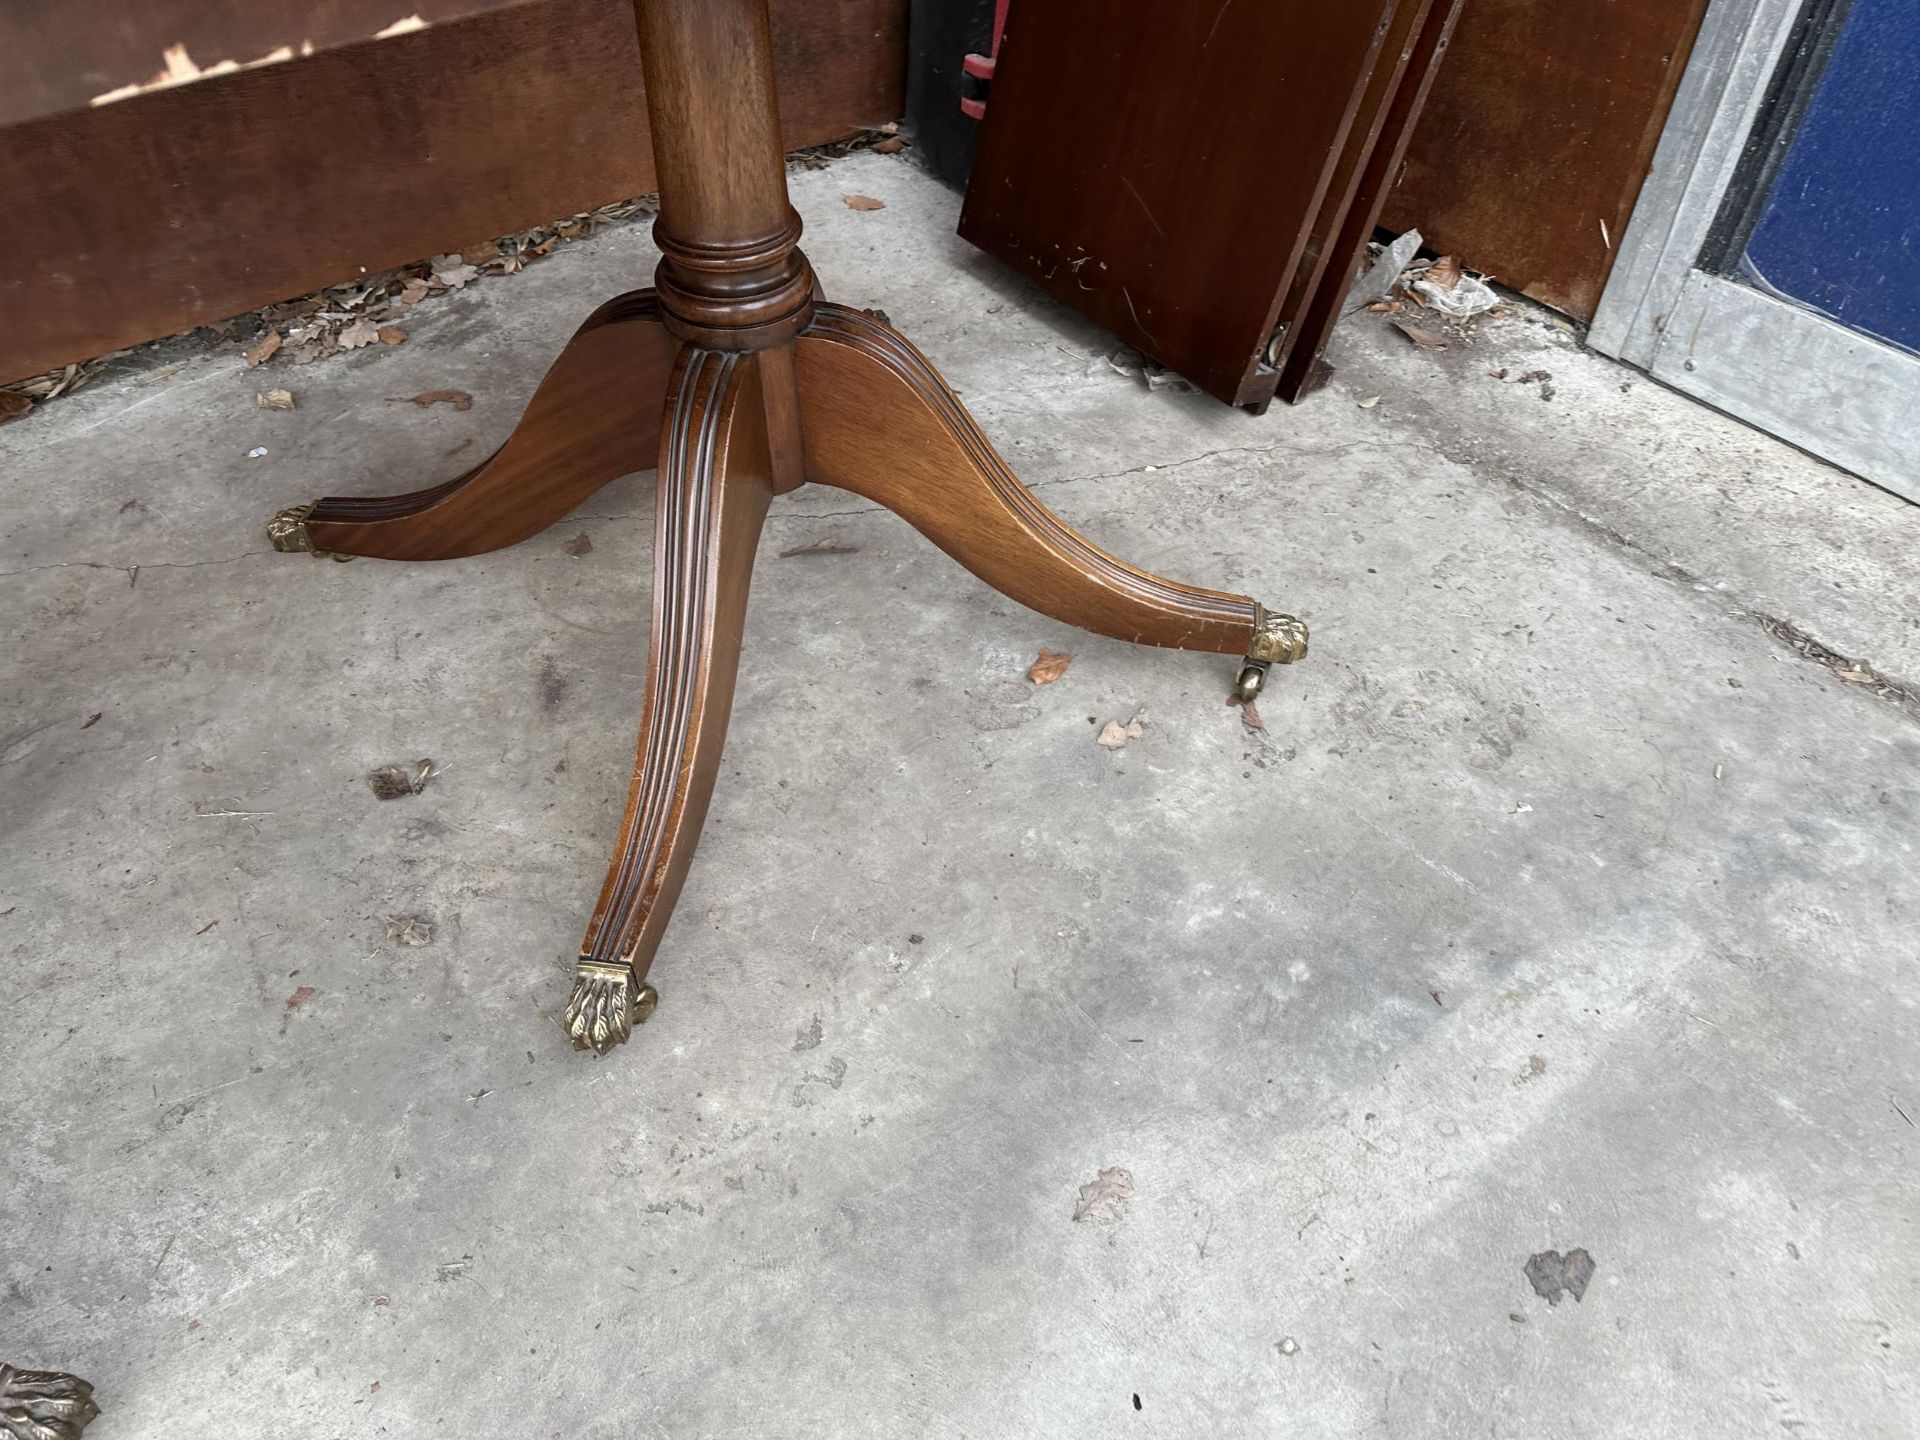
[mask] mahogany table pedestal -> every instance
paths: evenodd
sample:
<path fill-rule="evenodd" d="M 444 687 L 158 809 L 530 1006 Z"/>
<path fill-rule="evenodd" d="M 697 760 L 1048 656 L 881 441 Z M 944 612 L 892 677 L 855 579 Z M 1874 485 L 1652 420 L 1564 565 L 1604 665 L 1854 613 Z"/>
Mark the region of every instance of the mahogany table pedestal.
<path fill-rule="evenodd" d="M 1246 597 L 1176 584 L 1125 564 L 1083 539 L 1020 484 L 928 361 L 881 317 L 820 300 L 784 183 L 765 0 L 635 0 L 660 187 L 657 285 L 609 300 L 572 337 L 504 446 L 474 470 L 432 489 L 378 499 L 329 497 L 278 515 L 269 530 L 278 549 L 407 560 L 465 557 L 518 543 L 553 523 L 610 480 L 656 463 L 658 491 L 650 647 L 635 767 L 620 836 L 582 945 L 565 1023 L 575 1047 L 606 1053 L 658 1000 L 646 978 L 693 854 L 721 757 L 758 537 L 771 498 L 810 482 L 846 489 L 894 511 L 990 586 L 1057 620 L 1132 642 L 1244 656 L 1237 690 L 1251 700 L 1270 664 L 1300 660 L 1308 646 L 1305 626 Z"/>

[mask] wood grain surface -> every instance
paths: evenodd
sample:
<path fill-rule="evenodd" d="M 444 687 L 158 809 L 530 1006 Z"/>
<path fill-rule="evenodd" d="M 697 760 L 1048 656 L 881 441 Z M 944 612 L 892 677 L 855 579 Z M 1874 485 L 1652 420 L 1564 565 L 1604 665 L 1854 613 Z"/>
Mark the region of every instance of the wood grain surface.
<path fill-rule="evenodd" d="M 17 242 L 0 274 L 0 380 L 16 379 L 386 268 L 654 189 L 655 177 L 635 24 L 629 0 L 535 0 L 396 38 L 326 50 L 304 60 L 253 69 L 10 128 L 0 146 L 0 184 Z M 905 0 L 776 0 L 771 9 L 784 145 L 817 143 L 900 112 Z"/>

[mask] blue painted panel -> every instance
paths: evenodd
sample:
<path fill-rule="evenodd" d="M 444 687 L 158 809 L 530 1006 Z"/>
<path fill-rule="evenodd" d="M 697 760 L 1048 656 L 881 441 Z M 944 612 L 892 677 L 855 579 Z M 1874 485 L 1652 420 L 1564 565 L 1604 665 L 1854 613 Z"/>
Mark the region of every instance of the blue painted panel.
<path fill-rule="evenodd" d="M 1861 331 L 1920 352 L 1920 5 L 1914 0 L 1855 0 L 1824 74 L 1795 135 L 1744 256 L 1750 279 Z"/>

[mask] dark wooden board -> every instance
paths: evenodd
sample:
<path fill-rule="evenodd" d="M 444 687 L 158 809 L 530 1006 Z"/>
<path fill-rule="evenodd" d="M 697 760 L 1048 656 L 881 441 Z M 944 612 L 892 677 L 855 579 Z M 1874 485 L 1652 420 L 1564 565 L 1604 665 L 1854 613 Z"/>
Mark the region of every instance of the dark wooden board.
<path fill-rule="evenodd" d="M 653 189 L 654 171 L 631 0 L 536 0 L 399 37 L 343 47 L 9 128 L 0 139 L 0 186 L 15 242 L 0 275 L 0 379 L 16 379 L 393 266 Z M 772 0 L 775 54 L 785 144 L 817 143 L 901 112 L 905 0 Z"/>
<path fill-rule="evenodd" d="M 1383 219 L 1390 230 L 1420 229 L 1431 247 L 1495 274 L 1499 281 L 1584 321 L 1591 319 L 1644 179 L 1707 0 L 1611 0 L 1605 4 L 1550 3 L 1546 0 L 1469 0 L 1407 155 L 1404 176 L 1388 200 Z"/>
<path fill-rule="evenodd" d="M 0 126 L 105 102 L 110 98 L 185 82 L 195 74 L 230 67 L 279 63 L 342 44 L 375 38 L 390 30 L 421 28 L 530 0 L 138 0 L 9 0 L 0 6 Z"/>
<path fill-rule="evenodd" d="M 1337 159 L 1327 195 L 1309 230 L 1306 247 L 1279 313 L 1283 329 L 1277 332 L 1268 350 L 1268 362 L 1283 369 L 1306 334 L 1299 320 L 1314 298 L 1345 284 L 1335 272 L 1353 259 L 1339 244 L 1357 197 L 1393 111 L 1393 103 L 1407 77 L 1419 36 L 1433 8 L 1434 0 L 1403 0 L 1391 13 L 1381 53 L 1366 78 L 1359 107 Z"/>
<path fill-rule="evenodd" d="M 1279 375 L 1261 359 L 1328 191 L 1397 0 L 1284 0 L 1222 5 L 1216 0 L 1048 0 L 1012 8 L 960 226 L 962 235 L 1217 397 L 1235 404 L 1264 404 Z"/>
<path fill-rule="evenodd" d="M 1406 28 L 1397 28 L 1392 40 L 1401 50 L 1402 62 L 1389 88 L 1370 89 L 1368 103 L 1381 107 L 1371 149 L 1363 156 L 1317 281 L 1302 303 L 1289 305 L 1290 324 L 1277 393 L 1288 403 L 1297 403 L 1332 374 L 1322 355 L 1341 317 L 1342 306 L 1375 231 L 1393 179 L 1400 170 L 1411 135 L 1437 77 L 1466 0 L 1433 0 L 1408 10 Z M 1385 76 L 1388 68 L 1382 64 L 1375 74 Z"/>

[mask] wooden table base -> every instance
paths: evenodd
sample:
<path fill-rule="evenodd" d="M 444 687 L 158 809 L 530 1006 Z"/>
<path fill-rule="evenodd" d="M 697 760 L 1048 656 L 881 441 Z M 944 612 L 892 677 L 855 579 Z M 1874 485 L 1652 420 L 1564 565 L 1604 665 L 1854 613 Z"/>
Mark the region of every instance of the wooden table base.
<path fill-rule="evenodd" d="M 1182 585 L 1124 564 L 1081 537 L 1023 487 L 928 361 L 879 316 L 819 300 L 787 196 L 775 120 L 764 0 L 636 0 L 661 188 L 658 290 L 639 290 L 602 305 L 568 343 L 505 445 L 478 468 L 433 489 L 378 499 L 327 498 L 277 516 L 269 530 L 277 549 L 408 560 L 466 557 L 514 544 L 551 525 L 610 479 L 657 464 L 657 502 L 650 647 L 636 760 L 619 841 L 584 940 L 565 1022 L 575 1047 L 605 1053 L 651 1012 L 657 995 L 645 981 L 696 846 L 724 744 L 756 545 L 771 497 L 811 482 L 853 491 L 901 515 L 967 569 L 1008 596 L 1063 622 L 1138 643 L 1244 656 L 1238 692 L 1250 700 L 1269 666 L 1305 656 L 1306 627 L 1245 597 Z"/>

